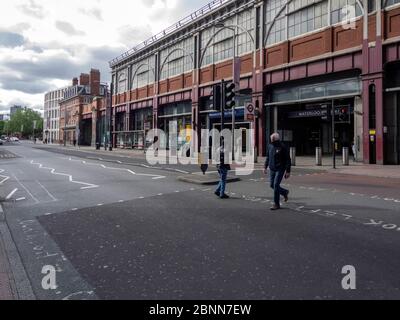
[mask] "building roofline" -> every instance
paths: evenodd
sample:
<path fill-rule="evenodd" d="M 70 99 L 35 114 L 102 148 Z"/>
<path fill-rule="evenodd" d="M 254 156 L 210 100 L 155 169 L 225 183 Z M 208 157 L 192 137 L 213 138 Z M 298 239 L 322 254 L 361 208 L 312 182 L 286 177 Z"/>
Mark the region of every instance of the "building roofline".
<path fill-rule="evenodd" d="M 236 0 L 214 0 L 182 19 L 176 23 L 160 32 L 136 46 L 117 57 L 110 61 L 109 60 L 109 65 L 111 68 L 123 61 L 127 59 L 140 52 L 149 46 L 154 44 L 164 39 L 174 33 L 188 26 L 200 18 L 202 18 L 229 3 Z"/>

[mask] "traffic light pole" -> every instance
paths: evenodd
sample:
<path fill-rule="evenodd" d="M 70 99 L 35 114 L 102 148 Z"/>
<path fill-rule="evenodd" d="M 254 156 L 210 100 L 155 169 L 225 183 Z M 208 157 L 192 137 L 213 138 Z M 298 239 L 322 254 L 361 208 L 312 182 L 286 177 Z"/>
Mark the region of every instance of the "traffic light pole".
<path fill-rule="evenodd" d="M 223 137 L 223 131 L 225 128 L 225 82 L 223 79 L 221 82 L 221 103 L 221 132 L 220 145 L 221 149 L 220 153 L 224 152 L 225 147 Z M 221 158 L 221 153 L 220 155 L 220 160 Z"/>
<path fill-rule="evenodd" d="M 333 169 L 336 169 L 336 146 L 335 129 L 335 107 L 334 100 L 332 100 L 332 133 L 333 151 Z"/>

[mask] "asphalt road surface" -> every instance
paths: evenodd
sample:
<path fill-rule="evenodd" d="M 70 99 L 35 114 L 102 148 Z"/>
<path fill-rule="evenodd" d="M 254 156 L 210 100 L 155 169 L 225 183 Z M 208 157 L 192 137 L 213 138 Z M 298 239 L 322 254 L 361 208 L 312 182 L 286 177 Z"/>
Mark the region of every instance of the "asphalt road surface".
<path fill-rule="evenodd" d="M 272 193 L 262 172 L 258 171 L 236 183 L 229 184 L 228 189 L 231 200 L 221 200 L 214 196 L 213 187 L 194 185 L 178 181 L 177 177 L 186 171 L 191 172 L 197 169 L 192 167 L 155 168 L 145 167 L 143 162 L 127 163 L 113 156 L 99 158 L 80 151 L 51 149 L 42 150 L 28 143 L 0 146 L 0 194 L 5 200 L 2 204 L 5 217 L 22 269 L 15 268 L 16 279 L 26 278 L 25 285 L 29 284 L 36 299 L 325 299 L 400 299 L 400 180 L 346 175 L 338 175 L 294 169 L 292 178 L 284 182 L 291 192 L 289 201 L 280 212 L 270 212 Z M 56 270 L 57 289 L 44 290 L 42 284 L 44 266 L 54 266 Z M 343 290 L 343 266 L 353 266 L 356 271 L 356 290 Z"/>

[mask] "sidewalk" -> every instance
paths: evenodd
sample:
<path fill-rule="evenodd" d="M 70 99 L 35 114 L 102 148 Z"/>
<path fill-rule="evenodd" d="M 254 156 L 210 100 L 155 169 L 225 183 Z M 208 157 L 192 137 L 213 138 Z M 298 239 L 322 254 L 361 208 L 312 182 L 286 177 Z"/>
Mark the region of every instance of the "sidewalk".
<path fill-rule="evenodd" d="M 362 163 L 350 161 L 350 166 L 342 166 L 342 159 L 339 155 L 336 160 L 336 169 L 333 169 L 333 161 L 332 157 L 323 157 L 322 162 L 322 166 L 316 166 L 314 157 L 296 157 L 296 166 L 293 168 L 302 169 L 306 169 L 316 171 L 323 171 L 333 173 L 367 176 L 375 177 L 400 179 L 400 166 L 367 165 Z M 105 149 L 97 150 L 93 147 L 79 147 L 67 146 L 67 147 L 56 145 L 46 145 L 38 144 L 38 145 L 51 148 L 70 149 L 99 154 L 99 156 L 104 155 L 111 155 L 125 157 L 135 159 L 145 160 L 146 156 L 143 150 L 121 149 L 113 149 L 112 152 L 103 150 Z M 265 158 L 259 157 L 255 167 L 259 169 L 263 168 Z"/>
<path fill-rule="evenodd" d="M 14 300 L 16 295 L 13 283 L 13 278 L 9 261 L 7 255 L 2 233 L 0 229 L 0 300 Z M 4 214 L 0 203 L 0 225 L 4 220 Z"/>
<path fill-rule="evenodd" d="M 323 157 L 322 162 L 322 166 L 316 166 L 315 157 L 296 157 L 296 164 L 293 168 L 314 170 L 315 171 L 323 171 L 331 173 L 345 174 L 362 176 L 366 176 L 383 178 L 387 178 L 400 179 L 400 166 L 380 165 L 367 165 L 363 163 L 357 162 L 350 160 L 349 166 L 343 166 L 342 159 L 339 155 L 336 160 L 336 169 L 333 169 L 333 161 L 332 157 Z M 259 158 L 258 167 L 265 162 L 265 158 Z"/>

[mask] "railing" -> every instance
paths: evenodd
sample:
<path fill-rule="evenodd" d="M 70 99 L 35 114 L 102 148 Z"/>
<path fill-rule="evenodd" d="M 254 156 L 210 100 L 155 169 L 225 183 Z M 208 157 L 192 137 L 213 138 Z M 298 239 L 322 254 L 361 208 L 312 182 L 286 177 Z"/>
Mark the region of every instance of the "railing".
<path fill-rule="evenodd" d="M 133 48 L 114 59 L 109 62 L 110 68 L 134 54 L 148 46 L 160 40 L 182 28 L 186 26 L 195 20 L 233 0 L 213 0 L 213 1 L 171 26 L 150 38 Z"/>

